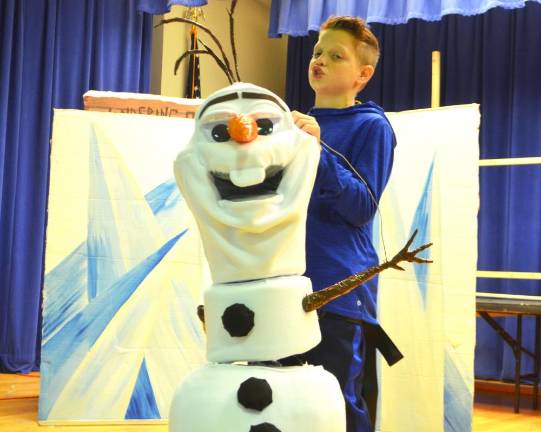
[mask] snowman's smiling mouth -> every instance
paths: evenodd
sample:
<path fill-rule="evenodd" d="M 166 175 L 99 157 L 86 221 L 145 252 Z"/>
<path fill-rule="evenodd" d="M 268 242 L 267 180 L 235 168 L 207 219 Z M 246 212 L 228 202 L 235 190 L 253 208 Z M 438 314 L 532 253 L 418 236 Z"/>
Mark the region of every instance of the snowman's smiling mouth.
<path fill-rule="evenodd" d="M 248 177 L 243 175 L 244 172 L 236 171 L 230 173 L 216 172 L 209 172 L 212 178 L 222 200 L 237 201 L 255 199 L 277 194 L 277 189 L 283 177 L 283 167 L 275 165 L 263 169 L 255 170 L 255 180 L 254 175 Z"/>

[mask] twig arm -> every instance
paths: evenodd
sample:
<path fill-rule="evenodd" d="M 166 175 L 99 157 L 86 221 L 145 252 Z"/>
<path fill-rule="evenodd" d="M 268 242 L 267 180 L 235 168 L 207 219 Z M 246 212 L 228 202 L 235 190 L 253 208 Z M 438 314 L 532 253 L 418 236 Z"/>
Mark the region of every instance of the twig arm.
<path fill-rule="evenodd" d="M 366 271 L 357 273 L 347 278 L 328 287 L 305 296 L 302 302 L 303 309 L 307 312 L 310 312 L 320 308 L 337 298 L 348 293 L 363 283 L 367 281 L 388 268 L 392 268 L 403 271 L 404 269 L 397 264 L 403 261 L 418 263 L 430 263 L 433 261 L 420 258 L 415 255 L 433 245 L 431 243 L 425 244 L 411 251 L 408 250 L 417 234 L 417 229 L 401 251 L 396 254 L 391 260 L 377 266 L 371 267 Z"/>

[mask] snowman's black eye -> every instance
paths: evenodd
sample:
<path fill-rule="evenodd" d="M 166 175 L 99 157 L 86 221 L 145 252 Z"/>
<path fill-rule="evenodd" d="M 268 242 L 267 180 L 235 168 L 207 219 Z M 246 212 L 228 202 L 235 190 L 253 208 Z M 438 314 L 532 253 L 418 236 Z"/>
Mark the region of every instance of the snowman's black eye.
<path fill-rule="evenodd" d="M 258 135 L 268 135 L 272 134 L 273 130 L 273 123 L 270 119 L 266 118 L 261 118 L 256 121 L 258 128 Z"/>
<path fill-rule="evenodd" d="M 212 128 L 211 135 L 215 142 L 223 142 L 227 141 L 231 138 L 230 137 L 227 126 L 226 124 L 218 124 Z"/>

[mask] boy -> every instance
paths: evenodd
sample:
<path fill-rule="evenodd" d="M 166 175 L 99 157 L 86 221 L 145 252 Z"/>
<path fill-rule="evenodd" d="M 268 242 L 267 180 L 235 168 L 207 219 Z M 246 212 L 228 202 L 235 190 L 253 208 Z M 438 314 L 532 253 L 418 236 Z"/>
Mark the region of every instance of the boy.
<path fill-rule="evenodd" d="M 379 56 L 379 43 L 362 19 L 354 17 L 330 17 L 322 26 L 309 67 L 309 82 L 315 93 L 315 105 L 306 116 L 294 111 L 293 115 L 297 126 L 320 139 L 323 145 L 317 176 L 308 210 L 306 247 L 307 257 L 306 277 L 311 278 L 314 290 L 319 290 L 378 263 L 378 258 L 372 243 L 372 221 L 377 209 L 377 204 L 391 172 L 395 142 L 394 132 L 382 109 L 372 102 L 360 103 L 354 99 L 373 76 Z M 377 280 L 372 280 L 324 307 L 319 316 L 323 342 L 303 356 L 286 359 L 285 364 L 307 361 L 312 364 L 321 365 L 336 376 L 341 385 L 346 403 L 347 432 L 365 432 L 373 430 L 377 392 L 374 343 L 380 348 L 391 348 L 391 364 L 401 357 L 377 322 L 375 305 Z M 368 394 L 371 405 L 372 421 L 364 398 L 363 375 L 368 366 L 372 380 Z M 372 343 L 366 344 L 367 332 Z M 345 156 L 347 163 L 335 150 Z"/>

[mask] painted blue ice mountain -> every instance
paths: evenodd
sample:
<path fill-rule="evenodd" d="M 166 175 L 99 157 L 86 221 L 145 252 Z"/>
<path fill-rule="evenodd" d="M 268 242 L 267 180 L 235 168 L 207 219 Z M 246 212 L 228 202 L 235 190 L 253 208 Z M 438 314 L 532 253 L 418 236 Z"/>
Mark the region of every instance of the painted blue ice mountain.
<path fill-rule="evenodd" d="M 43 356 L 45 360 L 42 365 L 42 392 L 47 394 L 47 398 L 40 403 L 40 419 L 47 418 L 49 413 L 57 398 L 77 367 L 105 329 L 114 316 L 135 291 L 141 283 L 156 267 L 187 230 L 184 231 L 166 243 L 157 251 L 139 264 L 106 290 L 102 291 L 85 309 L 73 317 L 64 327 L 61 332 L 52 337 L 43 347 Z"/>
<path fill-rule="evenodd" d="M 171 178 L 158 186 L 145 195 L 145 199 L 153 213 L 156 221 L 161 228 L 166 238 L 169 238 L 177 233 L 180 221 L 186 221 L 187 212 L 187 208 L 184 204 L 184 201 L 174 179 Z"/>
<path fill-rule="evenodd" d="M 416 229 L 418 232 L 413 246 L 418 246 L 430 242 L 431 219 L 432 193 L 433 169 L 434 161 L 432 161 L 425 183 L 424 188 L 415 213 L 410 231 L 410 237 Z M 428 283 L 427 279 L 428 271 L 428 265 L 415 265 L 414 268 L 423 305 L 426 309 Z M 417 255 L 422 258 L 430 259 L 430 248 Z"/>
<path fill-rule="evenodd" d="M 87 254 L 94 253 L 101 255 L 98 245 L 90 246 L 86 240 L 46 275 L 44 283 L 46 288 L 43 307 L 46 314 L 43 324 L 43 332 L 42 339 L 45 344 L 51 336 L 58 331 L 77 313 L 81 311 L 96 294 L 96 287 L 91 284 L 87 284 L 89 279 L 96 278 L 96 265 L 88 275 L 89 269 Z M 146 200 L 156 217 L 156 221 L 161 225 L 165 233 L 169 234 L 174 228 L 178 229 L 176 221 L 179 221 L 180 204 L 182 199 L 175 181 L 172 177 L 145 195 Z"/>
<path fill-rule="evenodd" d="M 145 198 L 151 209 L 154 214 L 171 209 L 178 205 L 178 201 L 181 200 L 180 193 L 174 178 L 172 178 L 164 182 L 146 194 Z"/>
<path fill-rule="evenodd" d="M 88 158 L 89 170 L 88 191 L 81 190 L 81 202 L 88 201 L 88 225 L 79 227 L 81 239 L 45 277 L 41 377 L 42 375 L 39 420 L 81 420 L 86 406 L 80 406 L 72 413 L 66 403 L 80 395 L 91 400 L 94 396 L 88 392 L 98 380 L 105 379 L 102 360 L 107 363 L 110 355 L 118 355 L 114 348 L 138 338 L 134 317 L 149 320 L 158 305 L 165 307 L 162 324 L 174 329 L 175 335 L 166 335 L 168 346 L 178 346 L 185 337 L 204 347 L 203 335 L 191 317 L 195 308 L 190 292 L 179 279 L 179 274 L 164 276 L 168 273 L 166 257 L 173 249 L 187 232 L 191 219 L 173 178 L 169 178 L 145 195 L 138 180 L 138 175 L 132 171 L 105 128 L 95 126 L 90 138 Z M 121 392 L 125 402 L 129 396 L 129 406 L 115 404 L 115 418 L 146 419 L 161 418 L 158 401 L 151 377 L 162 383 L 167 370 L 162 371 L 159 366 L 168 362 L 152 352 L 155 369 L 148 370 L 149 359 L 131 355 L 126 363 L 113 364 L 112 368 L 122 368 L 123 379 L 130 383 L 104 395 L 95 395 L 101 398 L 100 410 L 107 407 L 109 399 L 118 403 Z M 162 305 L 164 288 L 171 292 L 171 301 Z M 160 334 L 160 328 L 150 325 L 146 329 Z M 126 307 L 130 309 L 130 314 L 123 313 Z M 158 279 L 150 278 L 157 271 Z"/>
<path fill-rule="evenodd" d="M 118 204 L 111 199 L 111 193 L 108 186 L 108 181 L 95 134 L 90 142 L 89 187 L 89 198 L 88 202 L 89 222 L 87 230 L 87 239 L 86 243 L 88 260 L 88 296 L 90 301 L 101 292 L 115 282 L 124 274 L 126 270 L 119 259 L 103 259 L 109 257 L 122 257 L 121 242 L 119 236 L 120 227 L 113 208 L 113 203 Z M 114 179 L 114 187 L 126 197 L 126 201 L 131 198 L 130 189 L 127 183 L 127 175 L 118 169 L 119 174 Z"/>
<path fill-rule="evenodd" d="M 445 421 L 444 432 L 467 432 L 471 431 L 472 423 L 472 410 L 473 396 L 471 386 L 468 386 L 456 363 L 455 363 L 447 350 L 445 351 L 445 373 L 444 396 L 444 417 Z"/>
<path fill-rule="evenodd" d="M 143 360 L 138 376 L 137 380 L 126 414 L 125 419 L 157 419 L 161 418 L 154 395 L 147 369 L 145 360 Z"/>
<path fill-rule="evenodd" d="M 87 261 L 85 252 L 86 248 L 86 242 L 78 247 L 55 267 L 52 271 L 45 275 L 44 283 L 46 287 L 44 294 L 43 308 L 46 312 L 46 318 L 43 323 L 42 341 L 45 345 L 52 335 L 61 330 L 64 325 L 88 304 L 87 291 Z"/>

